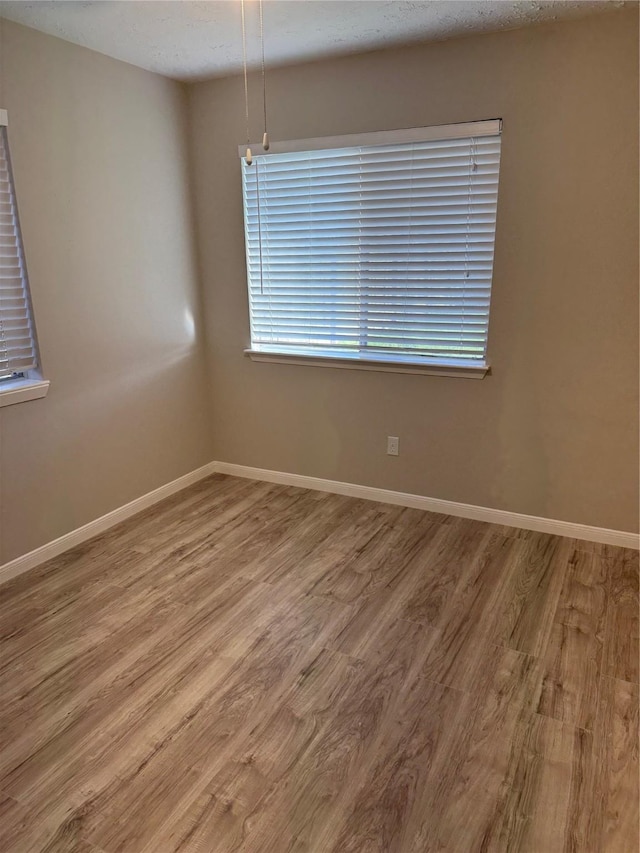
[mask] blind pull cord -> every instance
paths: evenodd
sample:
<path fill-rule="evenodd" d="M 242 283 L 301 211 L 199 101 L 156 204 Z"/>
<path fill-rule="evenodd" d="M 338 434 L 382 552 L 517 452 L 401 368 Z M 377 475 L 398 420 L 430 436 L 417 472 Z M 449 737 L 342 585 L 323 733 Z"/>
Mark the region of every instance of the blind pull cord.
<path fill-rule="evenodd" d="M 250 130 L 248 84 L 248 70 L 246 40 L 246 25 L 245 0 L 241 0 L 242 45 L 243 53 L 243 69 L 245 104 L 246 136 L 247 141 L 246 160 L 247 167 L 253 164 L 253 160 L 250 145 Z M 266 72 L 265 66 L 264 21 L 263 0 L 259 0 L 259 14 L 261 53 L 261 65 L 263 96 L 263 117 L 264 121 L 263 148 L 266 152 L 270 148 L 267 126 Z M 260 176 L 258 162 L 256 160 L 256 194 L 258 229 L 260 281 L 260 294 L 264 295 L 263 251 L 262 240 L 261 205 L 260 194 Z"/>
<path fill-rule="evenodd" d="M 247 61 L 246 36 L 245 0 L 241 0 L 241 15 L 242 37 L 243 63 L 244 90 L 245 104 L 246 136 L 247 147 L 246 154 L 246 161 L 247 165 L 252 165 L 252 154 L 250 146 L 249 106 L 248 89 L 248 76 Z"/>
<path fill-rule="evenodd" d="M 262 227 L 261 216 L 260 187 L 260 174 L 258 161 L 256 161 L 256 191 L 257 209 L 258 231 L 259 253 L 260 286 L 261 295 L 264 294 L 263 269 Z"/>
<path fill-rule="evenodd" d="M 469 262 L 469 247 L 471 227 L 471 211 L 473 199 L 472 192 L 473 180 L 473 176 L 477 171 L 478 167 L 477 160 L 477 153 L 476 138 L 474 137 L 470 140 L 469 157 L 469 166 L 468 189 L 466 219 L 465 248 L 465 271 L 463 291 L 463 300 L 461 316 L 461 335 L 463 335 L 466 321 L 467 289 L 467 282 L 470 277 Z"/>
<path fill-rule="evenodd" d="M 267 125 L 267 106 L 266 83 L 265 56 L 264 29 L 263 0 L 259 0 L 259 11 L 260 29 L 261 51 L 262 78 L 263 92 L 263 114 L 264 122 L 263 145 L 263 150 L 268 151 L 270 146 Z"/>
<path fill-rule="evenodd" d="M 246 26 L 246 19 L 245 0 L 241 0 L 241 14 L 242 38 L 244 91 L 245 105 L 246 137 L 247 144 L 246 157 L 247 165 L 252 165 L 252 154 L 250 146 L 250 130 L 248 84 L 248 74 Z M 263 98 L 263 114 L 264 128 L 262 145 L 264 150 L 268 152 L 270 145 L 268 132 L 267 111 L 266 74 L 264 30 L 264 17 L 263 0 L 259 0 L 259 17 L 261 52 L 261 67 Z"/>

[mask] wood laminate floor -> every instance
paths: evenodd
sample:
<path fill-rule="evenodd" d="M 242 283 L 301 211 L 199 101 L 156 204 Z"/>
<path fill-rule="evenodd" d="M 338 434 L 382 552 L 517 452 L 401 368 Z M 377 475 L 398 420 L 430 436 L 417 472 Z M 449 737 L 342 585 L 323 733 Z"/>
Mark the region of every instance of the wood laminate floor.
<path fill-rule="evenodd" d="M 322 493 L 215 476 L 0 588 L 1 656 L 0 852 L 5 853 L 229 853 L 424 853 L 428 852 L 638 853 L 638 556 L 635 552 Z"/>

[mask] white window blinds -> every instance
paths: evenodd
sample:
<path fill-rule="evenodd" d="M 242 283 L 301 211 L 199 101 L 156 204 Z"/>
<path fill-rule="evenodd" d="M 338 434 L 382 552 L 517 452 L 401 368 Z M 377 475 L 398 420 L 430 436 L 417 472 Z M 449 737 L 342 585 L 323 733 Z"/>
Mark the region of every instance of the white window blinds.
<path fill-rule="evenodd" d="M 485 366 L 496 219 L 501 122 L 495 121 L 274 145 L 271 153 L 254 155 L 252 165 L 242 164 L 252 349 L 261 352 L 461 366 Z"/>
<path fill-rule="evenodd" d="M 0 380 L 22 373 L 37 366 L 37 351 L 26 269 L 9 154 L 6 112 L 0 109 Z"/>

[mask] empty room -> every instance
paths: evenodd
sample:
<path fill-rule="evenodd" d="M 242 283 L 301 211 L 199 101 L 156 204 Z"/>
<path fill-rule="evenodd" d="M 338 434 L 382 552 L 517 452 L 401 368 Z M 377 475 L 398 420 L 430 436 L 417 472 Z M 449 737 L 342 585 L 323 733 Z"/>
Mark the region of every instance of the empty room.
<path fill-rule="evenodd" d="M 623 0 L 87 0 L 0 1 L 0 853 L 639 853 L 639 828 L 639 4 Z"/>

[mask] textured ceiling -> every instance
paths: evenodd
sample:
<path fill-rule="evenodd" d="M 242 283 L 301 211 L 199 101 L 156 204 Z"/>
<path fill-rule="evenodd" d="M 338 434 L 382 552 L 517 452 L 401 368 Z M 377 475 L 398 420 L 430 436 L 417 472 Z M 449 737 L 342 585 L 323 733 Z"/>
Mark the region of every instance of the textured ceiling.
<path fill-rule="evenodd" d="M 264 10 L 267 62 L 273 65 L 392 46 L 410 42 L 436 40 L 482 32 L 520 27 L 552 20 L 568 19 L 625 5 L 619 0 L 517 0 L 417 0 L 264 0 Z M 204 3 L 187 0 L 106 0 L 87 2 L 80 0 L 22 0 L 18 2 L 0 2 L 1 16 L 161 74 L 184 80 L 201 79 L 238 72 L 242 61 L 240 0 L 210 0 Z M 249 58 L 253 63 L 258 57 L 258 0 L 247 0 Z"/>

